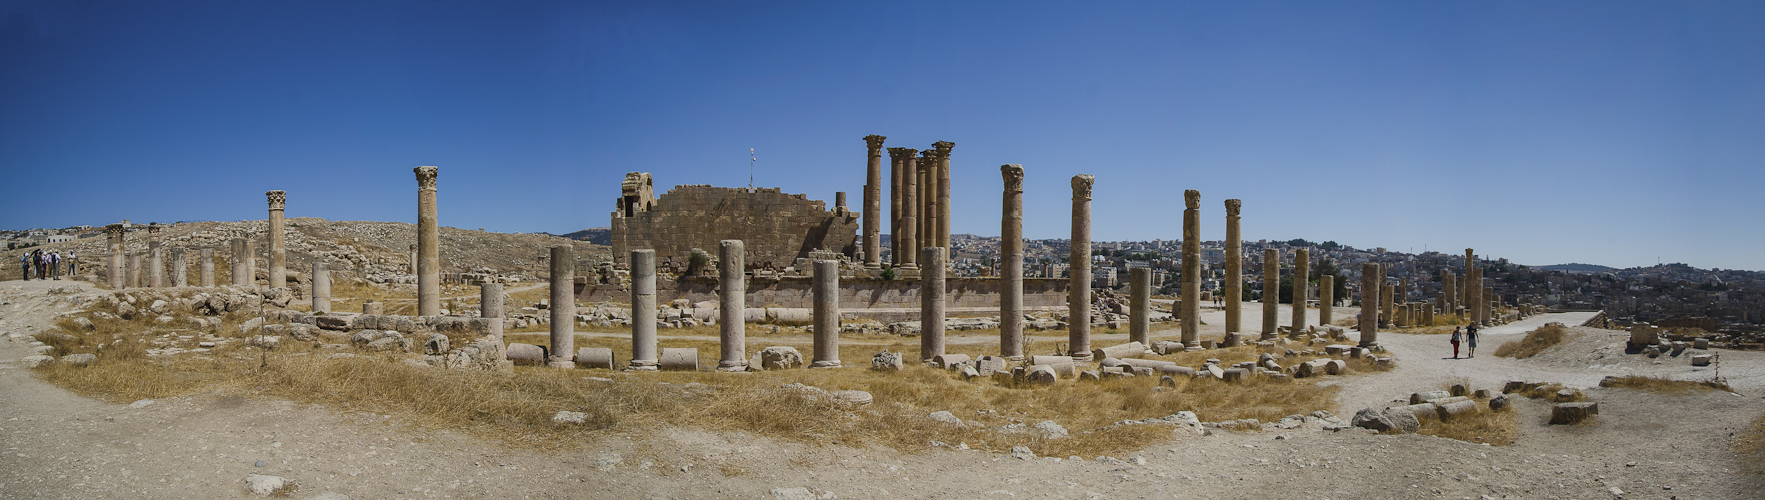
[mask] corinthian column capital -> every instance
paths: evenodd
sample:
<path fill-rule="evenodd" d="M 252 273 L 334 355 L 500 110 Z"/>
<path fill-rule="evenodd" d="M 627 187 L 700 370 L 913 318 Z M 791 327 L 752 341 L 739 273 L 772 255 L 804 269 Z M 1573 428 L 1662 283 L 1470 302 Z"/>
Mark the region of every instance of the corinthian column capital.
<path fill-rule="evenodd" d="M 413 169 L 416 175 L 416 178 L 419 183 L 419 188 L 425 190 L 435 190 L 438 174 L 438 167 L 432 166 L 421 166 Z"/>

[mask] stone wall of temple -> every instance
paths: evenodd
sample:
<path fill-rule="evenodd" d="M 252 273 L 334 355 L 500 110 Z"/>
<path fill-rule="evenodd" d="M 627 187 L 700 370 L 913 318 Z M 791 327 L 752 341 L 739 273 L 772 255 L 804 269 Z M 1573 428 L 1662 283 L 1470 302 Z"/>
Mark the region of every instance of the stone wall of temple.
<path fill-rule="evenodd" d="M 812 251 L 823 250 L 853 257 L 857 249 L 858 214 L 839 206 L 829 211 L 823 201 L 806 199 L 805 195 L 783 193 L 777 188 L 727 188 L 704 185 L 679 185 L 658 197 L 650 198 L 648 173 L 628 173 L 618 208 L 611 215 L 611 242 L 615 263 L 626 267 L 631 249 L 655 249 L 659 269 L 685 269 L 692 249 L 698 248 L 714 255 L 720 240 L 737 239 L 746 243 L 746 269 L 782 269 L 795 264 L 798 258 L 809 258 Z"/>

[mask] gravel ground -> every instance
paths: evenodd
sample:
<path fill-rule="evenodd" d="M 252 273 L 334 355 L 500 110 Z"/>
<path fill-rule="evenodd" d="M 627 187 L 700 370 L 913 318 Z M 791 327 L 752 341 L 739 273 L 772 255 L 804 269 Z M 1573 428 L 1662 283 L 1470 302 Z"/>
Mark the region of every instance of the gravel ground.
<path fill-rule="evenodd" d="M 408 428 L 396 418 L 219 394 L 199 394 L 134 405 L 115 405 L 82 398 L 38 381 L 15 361 L 28 353 L 23 342 L 0 341 L 0 498 L 251 498 L 244 485 L 247 474 L 271 474 L 296 482 L 295 499 L 336 491 L 354 498 L 805 498 L 792 493 L 842 498 L 1757 498 L 1765 477 L 1741 474 L 1728 445 L 1733 434 L 1765 412 L 1759 353 L 1723 351 L 1723 373 L 1740 393 L 1705 392 L 1675 396 L 1594 387 L 1604 374 L 1639 373 L 1686 378 L 1705 378 L 1682 357 L 1654 361 L 1622 354 L 1620 332 L 1578 328 L 1572 341 L 1535 359 L 1443 359 L 1442 337 L 1387 334 L 1380 338 L 1402 360 L 1396 371 L 1345 379 L 1341 415 L 1460 378 L 1486 388 L 1514 378 L 1582 385 L 1602 409 L 1595 425 L 1547 426 L 1548 403 L 1516 400 L 1522 427 L 1517 445 L 1489 446 L 1418 435 L 1382 436 L 1357 430 L 1325 431 L 1318 424 L 1260 432 L 1215 431 L 1204 436 L 1179 428 L 1168 442 L 1109 460 L 1025 459 L 985 452 L 945 448 L 922 453 L 781 443 L 740 433 L 726 434 L 677 429 L 640 441 L 611 437 L 560 453 L 535 452 L 447 432 Z M 0 282 L 0 334 L 38 331 L 71 303 L 47 290 L 70 282 Z M 1501 343 L 1519 332 L 1486 336 L 1486 351 Z"/>

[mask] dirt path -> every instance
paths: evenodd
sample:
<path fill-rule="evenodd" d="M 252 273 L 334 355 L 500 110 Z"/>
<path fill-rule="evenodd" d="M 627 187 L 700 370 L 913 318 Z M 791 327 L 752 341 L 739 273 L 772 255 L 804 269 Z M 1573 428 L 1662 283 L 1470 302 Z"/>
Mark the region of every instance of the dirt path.
<path fill-rule="evenodd" d="M 611 435 L 562 453 L 539 453 L 446 432 L 408 428 L 395 418 L 217 394 L 202 394 L 128 406 L 84 399 L 38 381 L 15 361 L 28 353 L 23 342 L 0 341 L 0 498 L 243 498 L 246 474 L 272 474 L 298 481 L 297 499 L 334 491 L 356 498 L 778 498 L 773 489 L 801 487 L 824 498 L 1483 498 L 1614 498 L 1613 487 L 1625 498 L 1755 498 L 1765 478 L 1741 474 L 1728 449 L 1729 434 L 1765 411 L 1760 382 L 1747 375 L 1738 396 L 1722 393 L 1663 396 L 1624 390 L 1590 389 L 1588 394 L 1603 405 L 1597 425 L 1578 427 L 1544 426 L 1547 405 L 1521 399 L 1521 440 L 1516 446 L 1494 447 L 1423 436 L 1377 436 L 1354 430 L 1329 432 L 1310 424 L 1295 429 L 1255 432 L 1173 433 L 1171 441 L 1111 460 L 1023 460 L 1005 455 L 945 448 L 919 453 L 776 442 L 747 435 L 678 430 L 638 439 Z M 1404 360 L 1395 372 L 1349 379 L 1342 404 L 1346 414 L 1362 400 L 1386 399 L 1448 377 L 1498 381 L 1522 372 L 1543 380 L 1598 381 L 1579 358 L 1517 361 L 1487 357 L 1456 361 L 1439 359 L 1439 336 L 1389 335 L 1381 339 Z M 69 308 L 68 295 L 48 295 L 49 285 L 0 282 L 0 334 L 34 331 L 48 325 L 54 313 Z M 1752 357 L 1724 352 L 1728 364 L 1760 364 Z M 1570 345 L 1605 341 L 1591 332 Z M 1667 369 L 1664 365 L 1640 364 L 1637 369 Z"/>

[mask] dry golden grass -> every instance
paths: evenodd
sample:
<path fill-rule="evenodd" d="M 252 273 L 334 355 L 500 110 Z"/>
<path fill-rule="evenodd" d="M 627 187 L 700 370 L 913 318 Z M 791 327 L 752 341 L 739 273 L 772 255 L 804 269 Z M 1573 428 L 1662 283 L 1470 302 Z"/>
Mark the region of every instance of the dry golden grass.
<path fill-rule="evenodd" d="M 707 372 L 636 373 L 518 367 L 514 373 L 465 372 L 407 366 L 395 354 L 329 359 L 331 351 L 288 339 L 274 352 L 247 347 L 236 338 L 206 353 L 148 358 L 144 349 L 166 343 L 192 348 L 199 338 L 162 337 L 162 333 L 190 334 L 140 321 L 94 319 L 95 331 L 79 333 L 70 322 L 43 336 L 62 353 L 94 352 L 100 360 L 85 369 L 56 364 L 38 370 L 43 379 L 81 394 L 116 402 L 218 391 L 395 415 L 426 427 L 453 430 L 538 448 L 571 446 L 597 436 L 641 436 L 666 426 L 747 432 L 795 442 L 886 446 L 905 451 L 925 450 L 932 440 L 1001 452 L 1022 444 L 1044 456 L 1097 456 L 1130 451 L 1172 438 L 1172 427 L 1159 425 L 1112 425 L 1123 420 L 1162 417 L 1187 409 L 1206 421 L 1252 418 L 1267 421 L 1318 410 L 1334 410 L 1337 387 L 1310 380 L 1252 379 L 1236 383 L 1183 378 L 1173 387 L 1158 389 L 1156 379 L 1115 379 L 1083 384 L 1068 380 L 1048 387 L 1027 387 L 987 378 L 966 381 L 951 372 L 915 365 L 895 374 L 867 370 L 870 355 L 885 349 L 917 354 L 918 338 L 842 335 L 844 369 L 775 371 L 736 375 Z M 718 350 L 715 326 L 661 331 L 663 347 L 697 347 L 703 364 L 714 365 Z M 876 402 L 859 408 L 780 387 L 788 383 L 802 383 L 832 391 L 851 389 L 870 391 Z M 1258 351 L 1252 346 L 1163 357 L 1189 366 L 1211 357 L 1226 363 L 1254 359 Z M 749 327 L 749 353 L 769 345 L 793 345 L 807 355 L 810 339 L 800 333 L 772 335 Z M 1052 420 L 1069 429 L 1070 438 L 1049 440 L 1004 426 Z M 609 347 L 628 360 L 629 338 L 585 334 L 577 337 L 577 347 Z M 550 422 L 560 409 L 588 413 L 587 425 L 565 426 Z M 950 350 L 974 355 L 992 354 L 996 343 L 954 344 Z M 942 409 L 972 423 L 968 427 L 949 426 L 925 417 Z M 539 332 L 509 332 L 509 340 L 543 344 L 546 336 Z M 239 316 L 228 318 L 222 337 L 237 337 Z M 1053 351 L 1053 341 L 1032 342 L 1031 351 Z M 1371 364 L 1349 359 L 1352 369 L 1372 370 Z M 587 377 L 608 377 L 612 382 L 591 381 Z M 670 339 L 677 334 L 704 340 Z"/>
<path fill-rule="evenodd" d="M 1560 384 L 1554 383 L 1540 385 L 1520 392 L 1519 394 L 1531 399 L 1546 399 L 1557 402 L 1573 402 L 1586 400 L 1586 394 L 1577 389 L 1569 388 Z M 1572 395 L 1566 398 L 1559 395 L 1559 392 L 1566 389 L 1573 391 Z"/>
<path fill-rule="evenodd" d="M 1669 380 L 1660 378 L 1641 376 L 1624 376 L 1622 377 L 1609 377 L 1601 381 L 1601 387 L 1624 388 L 1633 389 L 1665 394 L 1682 394 L 1692 391 L 1715 391 L 1734 392 L 1726 383 L 1716 380 L 1694 381 Z"/>
<path fill-rule="evenodd" d="M 1517 414 L 1511 405 L 1501 411 L 1495 411 L 1488 408 L 1488 399 L 1472 398 L 1478 405 L 1476 412 L 1469 415 L 1462 415 L 1450 421 L 1431 419 L 1423 421 L 1417 433 L 1476 443 L 1486 443 L 1497 446 L 1511 445 L 1516 442 L 1519 434 Z M 1454 385 L 1471 386 L 1468 378 L 1460 377 L 1443 382 L 1438 390 L 1449 390 Z"/>
<path fill-rule="evenodd" d="M 1551 347 L 1559 344 L 1567 339 L 1567 328 L 1552 323 L 1528 333 L 1521 341 L 1508 342 L 1497 348 L 1493 355 L 1500 357 L 1509 357 L 1517 359 L 1524 359 L 1538 354 Z"/>
<path fill-rule="evenodd" d="M 1749 428 L 1736 437 L 1732 447 L 1746 471 L 1755 474 L 1765 473 L 1765 415 L 1762 416 L 1752 422 Z"/>

